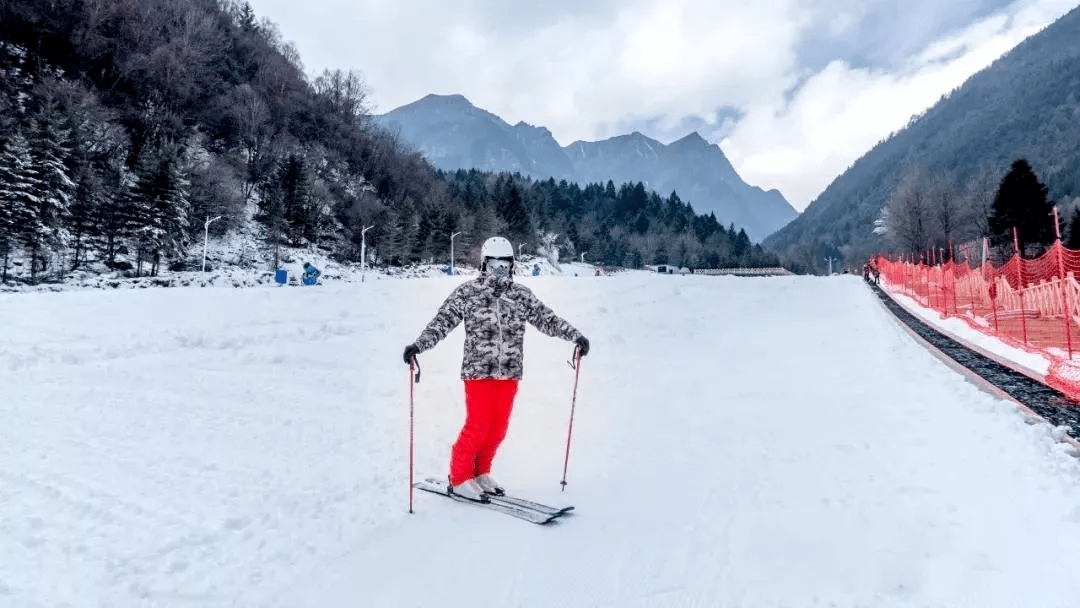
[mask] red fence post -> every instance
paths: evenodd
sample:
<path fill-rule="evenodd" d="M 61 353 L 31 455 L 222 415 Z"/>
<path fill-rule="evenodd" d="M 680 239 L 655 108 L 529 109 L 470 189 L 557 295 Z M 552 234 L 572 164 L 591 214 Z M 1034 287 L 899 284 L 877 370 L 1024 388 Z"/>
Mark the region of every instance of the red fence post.
<path fill-rule="evenodd" d="M 1058 278 L 1061 286 L 1062 306 L 1062 310 L 1065 328 L 1068 355 L 1070 360 L 1072 359 L 1070 316 L 1068 308 L 1067 285 L 1064 269 L 1063 250 L 1057 205 L 1053 209 L 1054 224 L 1056 239 L 1054 246 L 1057 253 L 1058 267 Z"/>
<path fill-rule="evenodd" d="M 997 312 L 996 298 L 997 282 L 991 267 L 990 276 L 987 281 L 988 293 L 991 301 L 991 305 L 994 321 L 995 334 L 1000 336 L 1000 331 Z M 982 270 L 984 277 L 987 273 L 987 265 L 985 263 Z"/>
<path fill-rule="evenodd" d="M 954 316 L 959 316 L 957 297 L 957 276 L 955 264 L 950 264 L 951 290 L 953 305 L 953 312 Z"/>
<path fill-rule="evenodd" d="M 909 278 L 910 271 L 908 262 L 904 261 L 902 267 L 903 279 L 905 292 L 908 296 L 912 295 L 912 290 L 910 284 L 910 276 Z"/>
<path fill-rule="evenodd" d="M 1014 243 L 1014 254 L 1017 259 L 1017 284 L 1019 292 L 1021 320 L 1023 338 L 1024 344 L 1028 343 L 1024 297 L 1023 274 L 1022 270 L 1023 264 L 1023 259 L 1020 253 L 1018 242 L 1018 230 L 1014 225 L 1013 229 Z"/>
<path fill-rule="evenodd" d="M 975 311 L 976 311 L 973 293 L 974 289 L 973 288 L 974 279 L 973 281 L 973 274 L 969 271 L 968 275 L 969 295 L 970 302 L 971 306 L 971 314 L 973 321 L 976 316 Z"/>

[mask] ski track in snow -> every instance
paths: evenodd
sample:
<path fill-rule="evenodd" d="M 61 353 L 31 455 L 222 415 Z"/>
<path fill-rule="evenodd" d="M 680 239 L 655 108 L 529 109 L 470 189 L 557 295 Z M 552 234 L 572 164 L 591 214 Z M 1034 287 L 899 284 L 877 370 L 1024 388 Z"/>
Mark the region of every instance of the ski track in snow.
<path fill-rule="evenodd" d="M 0 606 L 471 606 L 596 606 L 600 607 L 797 606 L 1072 606 L 1080 590 L 1080 467 L 1043 425 L 1026 425 L 1012 405 L 979 391 L 910 339 L 856 277 L 747 279 L 627 273 L 608 277 L 528 277 L 520 280 L 589 337 L 594 349 L 583 363 L 566 493 L 559 493 L 573 379 L 570 343 L 528 331 L 524 378 L 495 473 L 516 495 L 576 504 L 576 513 L 546 528 L 416 491 L 415 514 L 408 514 L 408 371 L 400 355 L 460 279 L 450 277 L 299 288 L 195 289 L 0 295 L 0 318 L 9 319 L 0 350 Z M 422 376 L 415 393 L 416 477 L 442 476 L 464 411 L 460 373 L 461 328 L 420 358 Z"/>

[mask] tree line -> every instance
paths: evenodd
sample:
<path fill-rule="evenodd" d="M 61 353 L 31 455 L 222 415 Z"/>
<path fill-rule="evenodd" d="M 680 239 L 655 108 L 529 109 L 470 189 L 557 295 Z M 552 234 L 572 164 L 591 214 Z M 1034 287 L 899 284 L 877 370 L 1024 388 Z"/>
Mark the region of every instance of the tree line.
<path fill-rule="evenodd" d="M 641 182 L 616 185 L 612 182 L 581 185 L 552 179 L 534 180 L 514 174 L 460 170 L 451 172 L 437 171 L 438 189 L 424 204 L 413 205 L 411 201 L 395 212 L 387 210 L 373 221 L 380 229 L 377 251 L 370 261 L 394 265 L 449 260 L 451 233 L 461 232 L 455 251 L 456 263 L 475 263 L 481 242 L 491 234 L 505 234 L 520 251 L 548 256 L 555 261 L 581 260 L 608 266 L 639 268 L 651 264 L 669 264 L 692 268 L 711 268 L 731 266 L 778 266 L 778 258 L 752 243 L 744 230 L 731 225 L 725 228 L 713 214 L 699 215 L 674 192 L 665 197 L 646 189 Z"/>

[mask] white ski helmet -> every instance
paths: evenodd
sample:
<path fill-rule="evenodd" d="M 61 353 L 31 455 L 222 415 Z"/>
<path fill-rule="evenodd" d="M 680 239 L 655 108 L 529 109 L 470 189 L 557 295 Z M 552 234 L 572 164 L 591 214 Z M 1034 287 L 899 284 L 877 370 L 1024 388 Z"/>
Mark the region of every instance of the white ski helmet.
<path fill-rule="evenodd" d="M 514 252 L 513 247 L 509 241 L 505 238 L 496 236 L 488 239 L 483 243 L 481 250 L 481 259 L 482 265 L 489 258 L 514 258 Z"/>

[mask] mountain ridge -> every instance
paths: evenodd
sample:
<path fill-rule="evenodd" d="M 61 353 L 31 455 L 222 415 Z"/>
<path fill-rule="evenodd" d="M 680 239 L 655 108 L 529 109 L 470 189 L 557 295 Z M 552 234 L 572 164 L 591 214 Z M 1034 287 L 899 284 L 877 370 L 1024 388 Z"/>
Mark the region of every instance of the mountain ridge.
<path fill-rule="evenodd" d="M 537 179 L 553 178 L 581 184 L 613 182 L 617 184 L 642 182 L 647 188 L 663 195 L 676 192 L 700 214 L 714 213 L 720 222 L 744 228 L 753 241 L 758 242 L 797 217 L 798 213 L 777 190 L 766 190 L 747 184 L 739 175 L 718 145 L 710 143 L 695 131 L 667 144 L 635 131 L 596 141 L 577 140 L 566 146 L 560 145 L 548 128 L 521 121 L 511 125 L 495 114 L 474 105 L 463 94 L 430 94 L 374 118 L 386 130 L 397 132 L 404 141 L 413 146 L 437 168 L 445 170 L 469 169 L 515 172 Z"/>

